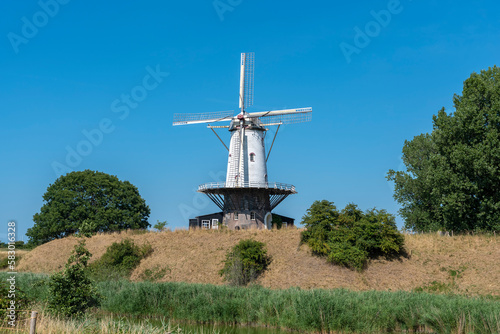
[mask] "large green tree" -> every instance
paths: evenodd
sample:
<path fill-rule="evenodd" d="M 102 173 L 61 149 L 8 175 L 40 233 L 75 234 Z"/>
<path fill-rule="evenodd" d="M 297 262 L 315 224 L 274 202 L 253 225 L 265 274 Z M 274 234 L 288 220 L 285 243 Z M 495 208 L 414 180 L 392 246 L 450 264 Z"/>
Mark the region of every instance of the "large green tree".
<path fill-rule="evenodd" d="M 115 176 L 96 171 L 86 170 L 77 172 L 72 172 L 60 177 L 52 184 L 48 188 L 43 197 L 45 203 L 42 207 L 40 212 L 34 215 L 34 226 L 28 230 L 27 235 L 30 239 L 30 243 L 36 245 L 67 236 L 78 232 L 84 234 L 96 232 L 115 231 L 127 229 L 144 229 L 150 226 L 148 219 L 150 211 L 144 200 L 140 195 L 138 189 L 128 181 L 121 181 Z"/>
<path fill-rule="evenodd" d="M 462 95 L 455 95 L 453 99 L 455 112 L 447 113 L 442 109 L 433 118 L 433 130 L 431 134 L 422 134 L 409 141 L 405 141 L 403 149 L 403 161 L 406 167 L 406 171 L 389 170 L 387 178 L 395 184 L 394 198 L 401 204 L 400 214 L 405 220 L 405 227 L 414 231 L 445 230 L 457 231 L 476 230 L 500 230 L 500 68 L 495 66 L 478 74 L 474 72 L 464 83 Z"/>

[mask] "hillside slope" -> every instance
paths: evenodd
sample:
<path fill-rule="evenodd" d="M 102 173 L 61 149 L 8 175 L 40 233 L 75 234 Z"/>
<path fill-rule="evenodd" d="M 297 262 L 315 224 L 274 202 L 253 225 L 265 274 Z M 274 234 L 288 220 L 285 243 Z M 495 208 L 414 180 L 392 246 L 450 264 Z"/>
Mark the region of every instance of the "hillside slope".
<path fill-rule="evenodd" d="M 306 245 L 299 246 L 300 230 L 261 231 L 182 231 L 139 234 L 129 233 L 97 235 L 86 241 L 88 248 L 93 255 L 93 262 L 101 256 L 108 246 L 125 238 L 129 238 L 138 244 L 150 243 L 155 251 L 148 258 L 144 259 L 132 275 L 132 280 L 138 280 L 146 269 L 163 268 L 169 269 L 162 281 L 178 281 L 217 284 L 225 284 L 217 273 L 222 267 L 222 262 L 227 251 L 241 239 L 250 238 L 264 242 L 273 260 L 267 272 L 257 282 L 265 287 L 282 289 L 290 287 L 311 288 L 346 288 L 356 290 L 412 290 L 416 288 L 430 285 L 440 287 L 447 286 L 459 293 L 500 295 L 500 237 L 473 236 L 439 237 L 435 235 L 405 235 L 405 244 L 410 257 L 394 261 L 378 260 L 372 261 L 363 273 L 328 264 L 325 259 L 312 256 Z M 70 237 L 42 245 L 25 255 L 18 266 L 19 271 L 41 272 L 50 273 L 63 268 L 78 238 Z"/>

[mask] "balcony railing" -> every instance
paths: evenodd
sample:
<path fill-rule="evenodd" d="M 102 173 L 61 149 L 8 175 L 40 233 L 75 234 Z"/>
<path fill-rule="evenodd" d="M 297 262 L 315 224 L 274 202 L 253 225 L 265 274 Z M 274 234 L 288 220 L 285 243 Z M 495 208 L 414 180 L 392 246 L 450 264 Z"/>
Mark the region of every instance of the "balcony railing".
<path fill-rule="evenodd" d="M 273 189 L 289 191 L 295 192 L 295 186 L 288 184 L 281 183 L 275 182 L 268 183 L 248 182 L 213 182 L 211 183 L 202 184 L 198 187 L 198 191 L 202 191 L 211 189 L 232 188 L 256 188 Z"/>

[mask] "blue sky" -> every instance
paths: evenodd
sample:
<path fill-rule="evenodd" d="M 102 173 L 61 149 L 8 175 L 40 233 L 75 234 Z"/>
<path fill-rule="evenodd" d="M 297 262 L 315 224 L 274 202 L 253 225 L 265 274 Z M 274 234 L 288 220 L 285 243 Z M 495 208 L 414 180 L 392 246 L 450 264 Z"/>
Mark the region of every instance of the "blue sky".
<path fill-rule="evenodd" d="M 188 217 L 217 211 L 217 207 L 195 190 L 199 184 L 213 181 L 225 173 L 227 153 L 216 137 L 203 125 L 172 127 L 173 114 L 234 110 L 238 108 L 239 62 L 240 52 L 255 52 L 255 105 L 249 111 L 313 106 L 313 120 L 309 123 L 288 125 L 281 128 L 268 163 L 269 180 L 295 184 L 299 193 L 286 199 L 275 211 L 299 220 L 314 200 L 328 199 L 341 208 L 352 201 L 364 209 L 375 207 L 397 214 L 398 206 L 392 198 L 393 190 L 384 177 L 389 169 L 401 169 L 401 151 L 404 140 L 432 130 L 431 118 L 442 106 L 453 112 L 452 95 L 461 92 L 463 81 L 473 72 L 496 65 L 500 49 L 500 5 L 495 1 L 466 1 L 386 0 L 347 2 L 320 1 L 282 2 L 239 0 L 169 1 L 74 1 L 64 0 L 18 1 L 8 0 L 1 3 L 0 50 L 2 55 L 0 83 L 1 109 L 0 221 L 4 227 L 0 232 L 0 239 L 5 241 L 8 220 L 17 220 L 19 240 L 32 224 L 32 217 L 43 205 L 42 195 L 58 176 L 54 166 L 79 170 L 92 169 L 115 175 L 136 185 L 151 209 L 150 223 L 167 219 L 170 228 L 186 228 Z M 70 150 L 83 152 L 79 159 L 66 160 Z M 94 134 L 93 143 L 85 145 L 85 134 Z M 218 131 L 228 143 L 229 132 Z"/>

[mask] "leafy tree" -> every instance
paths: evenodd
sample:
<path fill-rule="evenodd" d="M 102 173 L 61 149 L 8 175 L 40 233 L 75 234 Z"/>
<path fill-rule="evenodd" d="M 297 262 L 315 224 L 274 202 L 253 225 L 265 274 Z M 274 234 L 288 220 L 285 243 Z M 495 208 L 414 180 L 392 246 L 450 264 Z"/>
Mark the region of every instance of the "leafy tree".
<path fill-rule="evenodd" d="M 326 244 L 330 233 L 335 227 L 337 225 L 339 213 L 336 207 L 333 203 L 326 200 L 315 201 L 307 211 L 303 218 L 301 223 L 306 227 L 306 230 L 302 232 L 300 241 L 308 243 L 312 251 L 317 255 L 324 255 L 328 253 L 328 248 Z"/>
<path fill-rule="evenodd" d="M 372 209 L 362 213 L 355 204 L 348 204 L 340 213 L 332 202 L 324 200 L 314 202 L 303 217 L 302 222 L 307 229 L 301 233 L 301 241 L 308 244 L 315 255 L 326 256 L 329 262 L 344 266 L 361 270 L 366 264 L 369 259 L 380 257 L 393 258 L 403 254 L 404 239 L 397 229 L 394 216 L 383 210 Z"/>
<path fill-rule="evenodd" d="M 168 224 L 166 220 L 165 221 L 161 221 L 161 223 L 158 219 L 157 222 L 153 227 L 157 230 L 161 232 L 167 229 L 166 228 L 166 227 Z"/>
<path fill-rule="evenodd" d="M 117 177 L 100 172 L 86 170 L 78 172 L 73 172 L 60 177 L 52 184 L 48 188 L 43 197 L 45 203 L 42 207 L 40 212 L 34 215 L 34 226 L 28 230 L 27 235 L 30 239 L 30 244 L 40 244 L 76 233 L 87 235 L 97 232 L 114 231 L 129 229 L 145 229 L 150 226 L 148 219 L 150 210 L 141 197 L 137 188 L 127 181 L 120 181 Z"/>
<path fill-rule="evenodd" d="M 49 287 L 50 295 L 48 303 L 49 308 L 53 313 L 62 315 L 68 317 L 76 316 L 77 317 L 83 315 L 88 308 L 99 306 L 102 297 L 95 286 L 89 278 L 86 270 L 89 260 L 92 255 L 85 247 L 85 241 L 81 240 L 76 246 L 68 260 L 64 270 L 51 276 L 49 283 Z"/>
<path fill-rule="evenodd" d="M 433 130 L 431 134 L 422 134 L 405 143 L 403 149 L 403 160 L 407 171 L 389 171 L 387 177 L 395 186 L 394 198 L 401 204 L 400 214 L 405 220 L 405 227 L 414 231 L 445 230 L 459 231 L 474 230 L 500 230 L 500 68 L 495 66 L 478 74 L 474 72 L 464 83 L 462 95 L 455 95 L 453 99 L 455 112 L 448 114 L 443 108 L 433 118 Z"/>
<path fill-rule="evenodd" d="M 245 240 L 241 240 L 238 244 L 233 247 L 231 251 L 226 254 L 226 258 L 224 262 L 224 267 L 219 272 L 220 276 L 224 276 L 224 280 L 229 282 L 232 285 L 238 285 L 236 286 L 246 285 L 257 278 L 262 272 L 266 270 L 272 259 L 267 254 L 264 243 L 249 239 Z"/>

